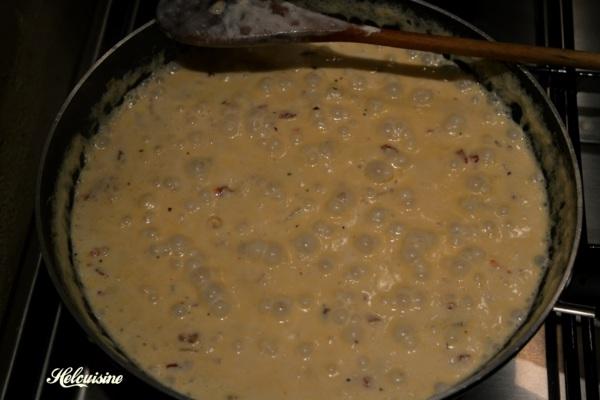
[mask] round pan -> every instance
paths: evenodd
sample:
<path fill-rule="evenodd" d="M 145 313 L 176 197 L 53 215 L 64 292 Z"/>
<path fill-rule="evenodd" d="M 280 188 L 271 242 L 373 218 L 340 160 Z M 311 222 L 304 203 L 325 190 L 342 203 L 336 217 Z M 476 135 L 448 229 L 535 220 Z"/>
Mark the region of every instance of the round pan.
<path fill-rule="evenodd" d="M 153 21 L 132 33 L 104 55 L 77 84 L 61 108 L 46 143 L 38 176 L 36 200 L 37 229 L 41 240 L 44 260 L 53 282 L 67 307 L 92 340 L 123 367 L 149 384 L 176 398 L 186 398 L 157 381 L 135 364 L 107 333 L 90 308 L 73 263 L 70 238 L 70 215 L 75 185 L 83 163 L 83 143 L 97 131 L 101 118 L 119 105 L 125 94 L 151 73 L 158 64 L 172 60 L 190 50 L 167 39 Z M 551 227 L 546 270 L 530 311 L 524 322 L 498 352 L 470 377 L 438 394 L 434 398 L 454 397 L 484 379 L 511 359 L 533 336 L 549 313 L 569 278 L 579 240 L 582 222 L 582 191 L 577 161 L 564 125 L 543 90 L 530 74 L 521 67 L 479 60 L 451 58 L 460 66 L 497 94 L 511 108 L 513 119 L 522 126 L 529 140 L 546 180 Z M 316 0 L 302 0 L 295 2 L 318 11 L 360 21 L 409 30 L 491 39 L 473 26 L 442 10 L 420 1 L 369 1 L 351 0 L 336 2 L 324 2 Z"/>

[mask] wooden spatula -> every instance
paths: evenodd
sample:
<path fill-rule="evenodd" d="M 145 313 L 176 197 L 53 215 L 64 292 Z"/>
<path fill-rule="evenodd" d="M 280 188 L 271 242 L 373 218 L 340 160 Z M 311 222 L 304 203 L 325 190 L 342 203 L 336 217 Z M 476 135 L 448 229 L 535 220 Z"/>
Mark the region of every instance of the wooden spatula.
<path fill-rule="evenodd" d="M 163 30 L 172 38 L 183 43 L 204 47 L 238 47 L 274 43 L 297 42 L 356 42 L 450 54 L 487 58 L 512 62 L 575 67 L 579 68 L 600 69 L 600 54 L 587 52 L 481 40 L 407 32 L 354 24 L 317 13 L 284 1 L 269 0 L 161 0 L 157 9 L 157 19 Z"/>

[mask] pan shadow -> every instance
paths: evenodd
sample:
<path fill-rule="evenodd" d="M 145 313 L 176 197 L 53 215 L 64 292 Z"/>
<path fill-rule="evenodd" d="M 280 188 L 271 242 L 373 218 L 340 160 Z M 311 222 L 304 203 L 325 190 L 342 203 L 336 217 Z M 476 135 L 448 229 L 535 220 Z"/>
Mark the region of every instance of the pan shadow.
<path fill-rule="evenodd" d="M 427 66 L 382 60 L 377 60 L 365 57 L 344 55 L 325 46 L 306 44 L 292 43 L 284 45 L 274 45 L 246 48 L 186 48 L 177 59 L 180 64 L 189 69 L 209 73 L 246 72 L 264 72 L 278 70 L 291 70 L 299 68 L 326 68 L 349 69 L 388 73 L 398 75 L 435 80 L 454 81 L 469 77 L 459 66 L 450 63 L 437 66 Z"/>

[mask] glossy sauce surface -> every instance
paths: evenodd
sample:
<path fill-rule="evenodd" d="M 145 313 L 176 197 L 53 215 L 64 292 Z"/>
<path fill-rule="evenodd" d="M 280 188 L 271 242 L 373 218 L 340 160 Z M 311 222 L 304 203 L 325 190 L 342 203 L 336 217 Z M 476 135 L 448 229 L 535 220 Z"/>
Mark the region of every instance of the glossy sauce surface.
<path fill-rule="evenodd" d="M 330 44 L 244 50 L 243 56 L 262 68 L 210 72 L 170 63 L 136 89 L 103 125 L 86 149 L 86 163 L 76 190 L 72 224 L 73 245 L 79 273 L 94 312 L 127 354 L 157 379 L 190 397 L 210 399 L 424 399 L 471 374 L 505 342 L 526 315 L 542 274 L 549 228 L 543 179 L 521 128 L 512 121 L 503 105 L 474 81 L 435 55 L 369 46 Z"/>

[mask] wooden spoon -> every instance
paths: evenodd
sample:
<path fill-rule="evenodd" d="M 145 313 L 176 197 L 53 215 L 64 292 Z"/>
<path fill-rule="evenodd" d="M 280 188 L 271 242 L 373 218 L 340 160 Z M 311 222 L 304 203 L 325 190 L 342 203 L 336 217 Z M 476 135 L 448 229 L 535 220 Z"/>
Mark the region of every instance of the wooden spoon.
<path fill-rule="evenodd" d="M 446 36 L 414 33 L 355 24 L 323 15 L 297 6 L 285 1 L 265 0 L 161 0 L 157 8 L 157 17 L 159 24 L 166 34 L 176 40 L 188 44 L 204 47 L 238 47 L 274 43 L 297 42 L 356 42 L 442 53 L 480 57 L 520 63 L 543 64 L 595 69 L 600 69 L 600 54 L 578 51 Z"/>

